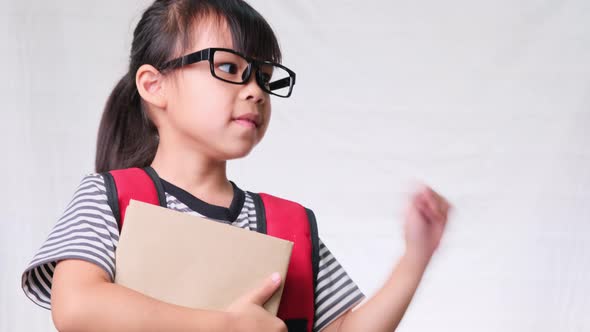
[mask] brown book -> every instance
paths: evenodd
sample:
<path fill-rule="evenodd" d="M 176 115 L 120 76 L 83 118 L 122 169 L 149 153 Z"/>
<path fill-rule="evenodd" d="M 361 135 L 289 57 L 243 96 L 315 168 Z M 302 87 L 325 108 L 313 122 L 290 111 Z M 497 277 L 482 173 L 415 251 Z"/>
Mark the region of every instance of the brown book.
<path fill-rule="evenodd" d="M 223 310 L 237 298 L 255 288 L 274 272 L 279 272 L 284 282 L 290 258 L 293 243 L 266 235 L 154 205 L 132 200 L 126 211 L 125 221 L 116 252 L 116 283 L 168 303 L 194 308 L 218 310 Z M 276 316 L 284 283 L 264 307 Z"/>

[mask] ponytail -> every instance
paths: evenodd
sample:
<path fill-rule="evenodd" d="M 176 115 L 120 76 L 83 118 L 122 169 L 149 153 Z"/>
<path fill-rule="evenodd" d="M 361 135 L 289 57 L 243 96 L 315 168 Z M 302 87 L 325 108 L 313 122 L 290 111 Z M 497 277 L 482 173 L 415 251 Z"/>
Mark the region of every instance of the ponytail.
<path fill-rule="evenodd" d="M 158 144 L 158 136 L 156 128 L 147 115 L 142 107 L 139 94 L 136 87 L 134 75 L 128 73 L 117 84 L 108 99 L 103 113 L 98 133 L 95 166 L 96 172 L 104 172 L 115 169 L 134 167 L 145 167 L 150 165 L 155 155 Z"/>

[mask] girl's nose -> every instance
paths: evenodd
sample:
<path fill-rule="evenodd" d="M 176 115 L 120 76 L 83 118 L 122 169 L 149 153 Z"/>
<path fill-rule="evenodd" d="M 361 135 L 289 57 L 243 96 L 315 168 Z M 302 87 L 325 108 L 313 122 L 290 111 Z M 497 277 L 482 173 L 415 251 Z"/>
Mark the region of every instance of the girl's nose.
<path fill-rule="evenodd" d="M 254 72 L 250 77 L 248 81 L 244 86 L 242 93 L 242 97 L 246 100 L 253 102 L 256 104 L 261 104 L 266 101 L 267 95 L 261 88 L 258 84 L 255 77 Z"/>

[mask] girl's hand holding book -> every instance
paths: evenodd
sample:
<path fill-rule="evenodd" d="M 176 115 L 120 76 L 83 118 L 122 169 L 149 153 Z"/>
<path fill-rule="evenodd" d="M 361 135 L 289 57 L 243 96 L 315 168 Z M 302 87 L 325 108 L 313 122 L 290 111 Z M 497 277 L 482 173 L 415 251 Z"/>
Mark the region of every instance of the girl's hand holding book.
<path fill-rule="evenodd" d="M 266 311 L 263 306 L 281 286 L 281 279 L 280 274 L 276 273 L 264 280 L 262 284 L 248 293 L 244 295 L 229 306 L 227 310 L 231 315 L 232 319 L 231 327 L 233 332 L 269 331 L 270 332 L 287 332 L 287 328 L 285 324 L 282 320 Z"/>

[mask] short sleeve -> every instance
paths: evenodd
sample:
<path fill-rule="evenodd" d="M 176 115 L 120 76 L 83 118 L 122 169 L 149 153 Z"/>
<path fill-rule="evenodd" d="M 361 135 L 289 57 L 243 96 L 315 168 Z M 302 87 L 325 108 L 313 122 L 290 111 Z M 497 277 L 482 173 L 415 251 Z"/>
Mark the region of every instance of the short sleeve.
<path fill-rule="evenodd" d="M 332 322 L 351 309 L 358 305 L 365 297 L 359 288 L 349 276 L 344 269 L 320 239 L 319 244 L 320 256 L 318 277 L 315 292 L 315 317 L 314 332 L 318 332 L 322 330 Z"/>
<path fill-rule="evenodd" d="M 39 250 L 34 257 L 22 275 L 22 287 L 27 297 L 40 306 L 47 309 L 51 309 L 51 290 L 54 269 L 59 261 L 67 259 L 80 259 L 94 264 L 106 271 L 112 280 L 114 280 L 115 262 L 115 250 L 118 243 L 119 235 L 117 224 L 112 212 L 108 204 L 103 177 L 98 174 L 91 174 L 84 177 L 77 189 L 73 198 Z"/>

